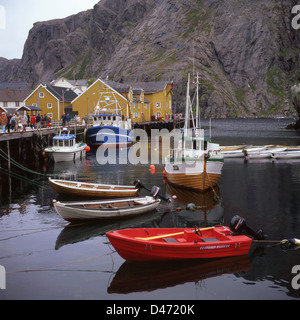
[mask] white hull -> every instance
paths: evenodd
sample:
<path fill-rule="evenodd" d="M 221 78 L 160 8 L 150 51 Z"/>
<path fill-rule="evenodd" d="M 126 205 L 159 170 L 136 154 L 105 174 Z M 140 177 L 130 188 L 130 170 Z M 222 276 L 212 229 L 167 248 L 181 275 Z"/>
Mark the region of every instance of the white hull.
<path fill-rule="evenodd" d="M 285 151 L 272 153 L 271 157 L 274 159 L 291 159 L 300 158 L 300 150 L 296 151 Z"/>
<path fill-rule="evenodd" d="M 84 158 L 86 156 L 86 152 L 85 148 L 86 146 L 85 144 L 84 146 L 73 148 L 64 147 L 64 148 L 53 147 L 45 149 L 46 155 L 47 153 L 49 157 L 53 157 L 54 162 L 66 162 L 73 161 Z"/>
<path fill-rule="evenodd" d="M 104 220 L 108 219 L 121 218 L 134 217 L 140 214 L 148 212 L 153 210 L 157 208 L 160 203 L 159 199 L 155 199 L 151 197 L 144 197 L 142 198 L 133 198 L 113 200 L 97 201 L 91 201 L 87 203 L 83 202 L 76 202 L 62 203 L 55 200 L 53 201 L 55 209 L 60 216 L 64 219 L 71 222 L 75 221 L 86 220 Z M 132 204 L 124 207 L 118 207 L 118 204 L 123 204 L 127 202 L 135 203 L 134 207 Z M 89 208 L 87 207 L 92 204 L 94 208 Z M 112 207 L 108 207 L 111 203 Z"/>
<path fill-rule="evenodd" d="M 225 158 L 244 158 L 246 154 L 247 155 L 251 153 L 255 153 L 266 149 L 267 147 L 265 146 L 261 146 L 263 147 L 256 147 L 246 148 L 235 150 L 221 151 L 221 153 L 224 157 Z"/>
<path fill-rule="evenodd" d="M 273 148 L 275 149 L 260 150 L 262 151 L 253 152 L 249 152 L 246 156 L 247 159 L 262 159 L 271 158 L 272 154 L 277 152 L 281 152 L 286 150 L 286 148 Z"/>

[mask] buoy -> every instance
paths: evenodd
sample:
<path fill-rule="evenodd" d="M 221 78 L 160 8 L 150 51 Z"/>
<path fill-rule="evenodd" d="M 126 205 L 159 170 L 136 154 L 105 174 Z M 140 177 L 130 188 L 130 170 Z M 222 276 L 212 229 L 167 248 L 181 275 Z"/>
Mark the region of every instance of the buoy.
<path fill-rule="evenodd" d="M 42 152 L 42 156 L 45 158 L 46 157 L 46 153 L 44 152 Z"/>
<path fill-rule="evenodd" d="M 172 196 L 173 199 L 177 199 L 177 196 L 175 195 Z"/>
<path fill-rule="evenodd" d="M 164 177 L 165 176 L 167 175 L 167 174 L 165 170 L 163 172 Z"/>
<path fill-rule="evenodd" d="M 155 173 L 155 166 L 154 165 L 150 165 L 150 173 L 153 174 Z"/>
<path fill-rule="evenodd" d="M 85 149 L 86 152 L 88 152 L 92 149 L 88 146 L 86 146 Z"/>

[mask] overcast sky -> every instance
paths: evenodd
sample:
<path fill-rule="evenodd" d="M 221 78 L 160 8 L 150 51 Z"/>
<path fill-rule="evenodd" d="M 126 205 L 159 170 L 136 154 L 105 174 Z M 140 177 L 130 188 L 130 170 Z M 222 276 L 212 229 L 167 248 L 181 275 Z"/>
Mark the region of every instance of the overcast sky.
<path fill-rule="evenodd" d="M 29 32 L 35 22 L 40 21 L 45 21 L 60 18 L 64 18 L 70 15 L 93 8 L 94 5 L 100 1 L 98 0 L 0 0 L 0 56 L 9 59 L 22 58 L 23 48 Z"/>

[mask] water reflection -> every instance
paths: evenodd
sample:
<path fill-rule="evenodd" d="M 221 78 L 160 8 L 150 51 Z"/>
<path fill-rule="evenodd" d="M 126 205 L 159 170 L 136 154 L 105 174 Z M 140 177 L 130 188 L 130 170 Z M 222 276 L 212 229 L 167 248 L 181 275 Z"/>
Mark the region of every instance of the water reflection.
<path fill-rule="evenodd" d="M 248 256 L 242 256 L 238 257 L 234 257 L 210 260 L 191 260 L 175 261 L 153 262 L 124 262 L 118 270 L 106 291 L 110 294 L 114 293 L 125 294 L 136 292 L 153 291 L 159 289 L 176 286 L 182 284 L 192 282 L 196 284 L 202 280 L 226 274 L 240 274 L 248 271 L 251 267 L 250 261 Z"/>

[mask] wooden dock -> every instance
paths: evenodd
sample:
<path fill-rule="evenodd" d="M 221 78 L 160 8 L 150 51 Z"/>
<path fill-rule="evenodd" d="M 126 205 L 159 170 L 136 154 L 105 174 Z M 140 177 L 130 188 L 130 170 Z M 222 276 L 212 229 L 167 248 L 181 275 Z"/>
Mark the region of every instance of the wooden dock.
<path fill-rule="evenodd" d="M 84 134 L 86 127 L 85 125 L 71 125 L 69 126 L 56 126 L 49 128 L 34 129 L 28 128 L 23 132 L 19 132 L 21 131 L 6 133 L 0 133 L 0 168 L 4 168 L 11 169 L 11 159 L 29 166 L 43 160 L 42 152 L 46 147 L 51 145 L 53 137 L 58 134 L 62 128 L 66 127 L 71 133 L 76 135 L 78 141 L 84 140 Z"/>

